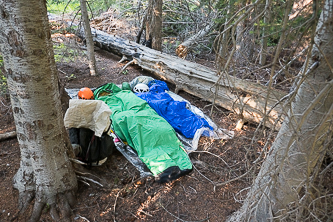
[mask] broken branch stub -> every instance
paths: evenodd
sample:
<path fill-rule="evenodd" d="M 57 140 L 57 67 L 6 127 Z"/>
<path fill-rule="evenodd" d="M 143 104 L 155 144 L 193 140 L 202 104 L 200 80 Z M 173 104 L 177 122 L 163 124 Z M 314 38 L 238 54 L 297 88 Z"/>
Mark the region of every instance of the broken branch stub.
<path fill-rule="evenodd" d="M 215 90 L 218 90 L 215 99 L 215 104 L 236 113 L 246 120 L 253 122 L 259 123 L 270 109 L 274 107 L 266 117 L 266 121 L 265 126 L 273 128 L 275 121 L 282 112 L 282 104 L 276 105 L 286 93 L 278 90 L 244 80 L 231 76 L 223 76 L 220 78 L 216 75 L 216 71 L 202 65 L 184 60 L 177 57 L 160 52 L 128 40 L 123 39 L 114 35 L 110 35 L 98 30 L 92 29 L 95 44 L 100 48 L 121 56 L 126 55 L 130 60 L 134 59 L 135 63 L 142 68 L 153 73 L 162 79 L 176 85 L 177 89 L 182 90 L 186 92 L 208 101 L 213 102 Z M 275 126 L 276 131 L 280 128 L 283 118 Z M 81 38 L 84 34 L 82 31 L 80 31 Z M 271 90 L 267 99 L 268 94 L 268 90 Z"/>

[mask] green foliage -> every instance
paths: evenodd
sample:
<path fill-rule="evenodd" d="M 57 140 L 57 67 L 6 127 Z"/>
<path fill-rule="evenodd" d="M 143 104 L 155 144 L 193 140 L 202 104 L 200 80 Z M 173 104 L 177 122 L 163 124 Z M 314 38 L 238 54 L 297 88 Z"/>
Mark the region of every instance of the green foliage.
<path fill-rule="evenodd" d="M 71 0 L 69 4 L 68 1 L 69 0 L 52 0 L 47 2 L 47 8 L 48 12 L 55 14 L 70 13 L 71 13 L 78 10 L 80 6 L 80 1 L 78 0 Z M 65 9 L 66 7 L 66 11 Z"/>
<path fill-rule="evenodd" d="M 69 81 L 77 78 L 76 77 L 74 74 L 70 74 L 72 75 L 67 76 L 69 75 L 64 76 L 69 80 L 67 81 Z"/>
<path fill-rule="evenodd" d="M 80 1 L 78 0 L 49 0 L 47 3 L 48 12 L 53 14 L 72 13 L 76 13 L 80 8 Z M 88 1 L 89 8 L 88 6 L 89 13 L 93 13 L 94 16 L 109 9 L 109 7 L 117 2 L 117 0 L 96 0 L 92 1 Z M 132 5 L 127 3 L 128 7 L 132 7 Z M 128 1 L 124 1 L 125 4 Z"/>
<path fill-rule="evenodd" d="M 75 61 L 78 57 L 83 55 L 83 53 L 77 49 L 68 47 L 68 46 L 63 43 L 57 43 L 53 45 L 54 53 L 54 57 L 56 62 L 63 62 L 67 63 L 71 62 L 75 62 Z"/>
<path fill-rule="evenodd" d="M 0 95 L 2 94 L 6 94 L 8 90 L 7 83 L 7 79 L 3 72 L 4 64 L 2 55 L 0 55 Z"/>

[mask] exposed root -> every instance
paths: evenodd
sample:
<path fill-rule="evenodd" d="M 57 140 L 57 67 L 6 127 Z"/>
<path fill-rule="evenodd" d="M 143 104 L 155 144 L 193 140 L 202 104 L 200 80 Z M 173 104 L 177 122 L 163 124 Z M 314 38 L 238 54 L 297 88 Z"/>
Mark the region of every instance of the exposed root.
<path fill-rule="evenodd" d="M 29 222 L 35 222 L 39 221 L 45 207 L 50 210 L 50 215 L 54 221 L 72 221 L 73 214 L 71 208 L 75 205 L 76 199 L 74 191 L 68 191 L 64 193 L 60 193 L 53 196 L 40 195 L 39 197 L 35 197 L 35 193 L 31 191 L 27 192 L 20 192 L 19 197 L 19 202 L 20 210 L 18 214 L 10 221 L 13 221 L 20 217 L 19 216 L 24 214 L 26 210 L 34 198 L 35 198 L 35 202 L 33 208 L 33 209 Z"/>
<path fill-rule="evenodd" d="M 98 185 L 102 187 L 105 187 L 100 183 L 99 182 L 87 177 L 81 176 L 77 176 L 78 179 L 80 179 L 80 181 L 84 182 L 86 185 L 87 183 L 90 184 L 86 181 L 89 181 Z"/>
<path fill-rule="evenodd" d="M 120 63 L 121 63 L 129 59 L 124 55 L 123 55 L 120 61 L 117 62 Z"/>
<path fill-rule="evenodd" d="M 33 191 L 27 191 L 23 193 L 20 193 L 19 196 L 19 212 L 21 213 L 25 212 L 27 208 L 30 204 L 33 199 L 34 199 L 35 195 Z"/>
<path fill-rule="evenodd" d="M 124 69 L 125 71 L 127 67 L 133 63 L 135 63 L 135 62 L 134 58 L 133 60 L 127 63 L 119 72 L 119 74 L 123 73 L 124 71 Z"/>
<path fill-rule="evenodd" d="M 13 132 L 7 132 L 3 134 L 0 134 L 0 141 L 2 141 L 8 139 L 15 138 L 17 136 L 16 131 L 11 131 Z"/>

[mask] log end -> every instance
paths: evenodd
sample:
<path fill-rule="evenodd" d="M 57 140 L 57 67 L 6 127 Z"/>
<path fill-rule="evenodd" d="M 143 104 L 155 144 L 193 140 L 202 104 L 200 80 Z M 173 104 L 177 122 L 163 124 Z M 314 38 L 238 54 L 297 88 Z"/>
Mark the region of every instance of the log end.
<path fill-rule="evenodd" d="M 186 46 L 180 45 L 179 45 L 176 50 L 176 55 L 181 58 L 184 59 L 186 58 L 188 52 L 188 48 Z"/>

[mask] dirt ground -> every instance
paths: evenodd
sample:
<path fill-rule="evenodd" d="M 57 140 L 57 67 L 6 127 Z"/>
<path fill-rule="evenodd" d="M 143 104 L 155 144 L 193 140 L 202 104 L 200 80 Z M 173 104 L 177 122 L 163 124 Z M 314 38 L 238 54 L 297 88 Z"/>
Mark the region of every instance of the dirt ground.
<path fill-rule="evenodd" d="M 251 159 L 257 151 L 247 149 L 255 129 L 254 125 L 248 124 L 240 131 L 236 131 L 233 139 L 227 141 L 223 140 L 213 140 L 202 137 L 199 143 L 198 151 L 205 151 L 191 153 L 190 157 L 194 167 L 191 173 L 172 182 L 164 184 L 158 184 L 151 178 L 140 178 L 139 173 L 119 152 L 115 152 L 102 166 L 87 169 L 104 187 L 90 182 L 90 186 L 80 181 L 77 196 L 77 202 L 73 211 L 76 221 L 184 221 L 223 221 L 231 214 L 239 208 L 246 193 L 246 188 L 250 186 L 253 176 L 245 176 L 240 179 L 222 186 L 214 186 L 213 183 L 220 183 L 244 174 L 247 170 L 247 160 Z M 57 66 L 59 70 L 59 75 L 66 88 L 97 87 L 108 82 L 119 84 L 125 81 L 130 81 L 137 76 L 144 75 L 155 77 L 136 66 L 129 66 L 126 72 L 118 73 L 126 63 L 117 63 L 121 58 L 110 53 L 96 49 L 98 76 L 93 77 L 89 76 L 89 69 L 84 60 L 76 60 L 72 62 L 58 61 Z M 19 167 L 20 161 L 20 152 L 17 139 L 11 139 L 0 142 L 0 221 L 24 221 L 28 219 L 28 213 L 15 219 L 18 211 L 18 192 L 12 187 L 12 179 Z M 0 133 L 16 130 L 8 98 L 1 96 Z M 231 130 L 235 128 L 237 118 L 231 113 L 220 108 L 213 112 L 212 118 L 219 127 Z M 208 103 L 199 98 L 180 92 L 182 96 L 208 114 L 211 108 Z M 49 210 L 45 207 L 41 221 L 50 221 Z M 265 140 L 255 144 L 258 151 L 263 147 Z M 198 62 L 209 64 L 208 60 L 198 60 Z M 170 84 L 171 89 L 175 88 Z"/>

